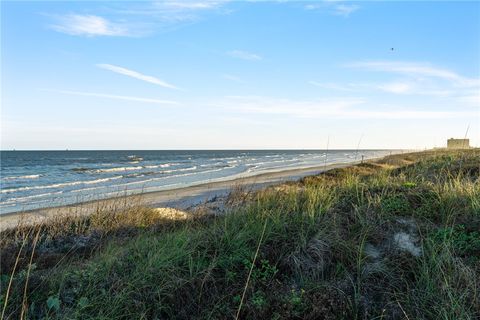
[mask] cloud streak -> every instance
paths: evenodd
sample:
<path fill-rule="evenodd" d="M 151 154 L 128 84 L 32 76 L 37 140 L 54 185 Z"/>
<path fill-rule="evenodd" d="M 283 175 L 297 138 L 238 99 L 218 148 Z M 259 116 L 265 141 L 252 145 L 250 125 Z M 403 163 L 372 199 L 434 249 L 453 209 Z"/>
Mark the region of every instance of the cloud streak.
<path fill-rule="evenodd" d="M 55 31 L 74 36 L 96 37 L 100 36 L 123 37 L 141 37 L 150 35 L 157 31 L 168 31 L 173 30 L 177 27 L 195 22 L 210 13 L 224 14 L 231 11 L 221 9 L 226 0 L 219 0 L 215 1 L 160 1 L 117 3 L 113 6 L 101 6 L 102 12 L 108 12 L 109 18 L 95 14 L 81 14 L 75 13 L 59 15 L 47 15 L 54 21 L 49 27 Z"/>
<path fill-rule="evenodd" d="M 71 35 L 92 37 L 97 36 L 130 36 L 131 34 L 129 28 L 125 25 L 112 22 L 100 16 L 92 15 L 68 14 L 69 15 L 57 16 L 56 19 L 56 23 L 51 26 L 52 29 L 59 32 Z"/>
<path fill-rule="evenodd" d="M 334 6 L 334 14 L 339 15 L 345 17 L 347 17 L 352 13 L 356 11 L 360 8 L 358 5 L 350 5 L 344 4 L 341 4 Z"/>
<path fill-rule="evenodd" d="M 325 1 L 321 3 L 311 3 L 304 6 L 305 10 L 328 10 L 331 14 L 341 16 L 346 18 L 350 16 L 354 12 L 361 8 L 359 5 L 353 4 L 347 4 L 343 3 L 339 0 L 334 1 Z"/>
<path fill-rule="evenodd" d="M 342 85 L 334 83 L 324 83 L 316 81 L 309 81 L 308 83 L 314 86 L 319 87 L 325 89 L 331 90 L 346 91 L 354 91 L 351 84 L 347 85 Z"/>
<path fill-rule="evenodd" d="M 392 106 L 387 111 L 384 106 L 381 110 L 367 110 L 364 108 L 359 109 L 358 106 L 366 104 L 366 100 L 362 98 L 333 98 L 310 100 L 295 100 L 256 96 L 228 96 L 222 101 L 211 104 L 209 105 L 241 113 L 257 114 L 283 116 L 301 118 L 330 119 L 390 119 L 394 120 L 401 119 L 445 119 L 457 117 L 472 116 L 472 112 L 455 112 L 433 111 L 415 110 Z"/>
<path fill-rule="evenodd" d="M 380 91 L 390 94 L 407 96 L 430 96 L 434 98 L 441 98 L 442 101 L 456 107 L 475 107 L 480 108 L 480 78 L 470 78 L 450 70 L 438 67 L 425 63 L 393 61 L 364 61 L 345 64 L 344 67 L 370 72 L 381 72 L 387 75 L 393 75 L 394 79 L 386 79 L 382 82 L 350 83 L 332 83 L 317 81 L 308 81 L 309 84 L 326 90 L 333 91 L 353 92 L 362 94 Z"/>
<path fill-rule="evenodd" d="M 368 61 L 364 62 L 358 62 L 345 65 L 351 68 L 356 68 L 374 71 L 380 71 L 400 74 L 412 77 L 429 77 L 442 79 L 451 81 L 460 86 L 465 87 L 480 86 L 480 79 L 475 79 L 464 77 L 452 71 L 432 66 L 428 64 L 394 61 Z"/>
<path fill-rule="evenodd" d="M 223 74 L 222 77 L 224 79 L 230 80 L 231 81 L 240 83 L 244 83 L 244 81 L 239 77 L 234 75 L 228 74 Z"/>
<path fill-rule="evenodd" d="M 145 75 L 136 71 L 132 70 L 122 67 L 109 64 L 97 64 L 96 66 L 102 69 L 108 70 L 113 72 L 143 81 L 163 87 L 171 89 L 179 89 L 179 88 L 165 81 L 160 79 L 153 76 Z"/>
<path fill-rule="evenodd" d="M 253 53 L 245 51 L 239 50 L 234 50 L 227 52 L 227 54 L 232 57 L 244 60 L 254 61 L 258 61 L 263 59 L 262 58 L 260 55 Z"/>
<path fill-rule="evenodd" d="M 183 10 L 200 10 L 213 9 L 218 7 L 227 1 L 167 1 L 160 4 L 166 8 L 169 8 Z"/>
<path fill-rule="evenodd" d="M 99 93 L 84 92 L 64 90 L 42 90 L 45 91 L 53 92 L 57 93 L 71 95 L 83 96 L 92 97 L 96 97 L 112 99 L 130 101 L 146 103 L 158 104 L 165 105 L 178 105 L 179 103 L 175 101 L 157 99 L 149 98 L 137 97 L 118 95 Z"/>

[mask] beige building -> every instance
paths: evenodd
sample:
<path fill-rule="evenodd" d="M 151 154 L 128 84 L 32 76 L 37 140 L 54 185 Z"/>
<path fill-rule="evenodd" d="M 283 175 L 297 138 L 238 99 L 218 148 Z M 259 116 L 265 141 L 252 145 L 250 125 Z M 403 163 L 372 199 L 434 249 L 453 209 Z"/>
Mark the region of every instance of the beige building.
<path fill-rule="evenodd" d="M 447 140 L 447 148 L 452 149 L 462 149 L 469 148 L 469 139 L 457 139 L 451 138 Z"/>

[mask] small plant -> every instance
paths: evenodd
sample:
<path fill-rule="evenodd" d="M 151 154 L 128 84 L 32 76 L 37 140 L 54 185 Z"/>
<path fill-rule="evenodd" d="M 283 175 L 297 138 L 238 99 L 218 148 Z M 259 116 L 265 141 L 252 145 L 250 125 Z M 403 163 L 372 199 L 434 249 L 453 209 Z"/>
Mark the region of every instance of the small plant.
<path fill-rule="evenodd" d="M 290 289 L 289 303 L 292 307 L 293 309 L 293 313 L 296 315 L 301 315 L 305 310 L 305 305 L 304 300 L 305 290 L 303 289 L 298 290 L 292 289 L 291 291 Z"/>
<path fill-rule="evenodd" d="M 411 207 L 407 199 L 402 195 L 391 195 L 393 196 L 388 196 L 381 201 L 381 206 L 382 212 L 389 214 L 408 214 L 411 209 Z"/>
<path fill-rule="evenodd" d="M 406 182 L 402 185 L 406 188 L 414 188 L 418 185 L 414 182 L 407 182 L 409 181 Z"/>
<path fill-rule="evenodd" d="M 237 273 L 233 271 L 227 270 L 225 276 L 228 283 L 234 282 L 236 278 L 237 274 Z"/>
<path fill-rule="evenodd" d="M 78 302 L 78 304 L 77 302 L 78 307 L 82 309 L 87 307 L 89 303 L 89 301 L 87 297 L 81 297 Z"/>
<path fill-rule="evenodd" d="M 464 225 L 458 225 L 454 227 L 441 228 L 432 234 L 432 238 L 437 242 L 449 242 L 453 248 L 458 254 L 471 257 L 480 253 L 480 232 L 476 231 L 467 231 Z"/>
<path fill-rule="evenodd" d="M 267 260 L 261 260 L 261 268 L 257 270 L 258 274 L 258 278 L 264 282 L 266 282 L 274 278 L 278 271 L 278 270 L 275 265 L 271 265 L 269 261 Z"/>
<path fill-rule="evenodd" d="M 241 300 L 241 296 L 237 294 L 238 295 L 233 296 L 232 301 L 235 305 L 238 305 L 239 304 Z"/>
<path fill-rule="evenodd" d="M 267 303 L 265 295 L 262 291 L 255 291 L 251 299 L 252 305 L 257 309 L 262 309 Z"/>
<path fill-rule="evenodd" d="M 432 190 L 424 190 L 423 192 L 415 195 L 412 200 L 414 208 L 415 214 L 416 216 L 424 218 L 440 218 L 439 212 L 441 211 L 442 207 L 441 199 L 439 199 L 439 194 Z"/>
<path fill-rule="evenodd" d="M 253 269 L 252 276 L 252 280 L 262 282 L 260 283 L 266 284 L 271 280 L 274 278 L 278 271 L 277 267 L 275 265 L 271 265 L 269 261 L 264 259 L 263 258 L 260 262 L 260 266 L 257 267 Z M 243 262 L 243 263 L 246 269 L 250 269 L 252 263 L 248 260 L 246 258 Z"/>
<path fill-rule="evenodd" d="M 49 296 L 47 300 L 47 306 L 49 310 L 52 310 L 56 312 L 59 311 L 60 307 L 60 300 L 58 296 Z"/>

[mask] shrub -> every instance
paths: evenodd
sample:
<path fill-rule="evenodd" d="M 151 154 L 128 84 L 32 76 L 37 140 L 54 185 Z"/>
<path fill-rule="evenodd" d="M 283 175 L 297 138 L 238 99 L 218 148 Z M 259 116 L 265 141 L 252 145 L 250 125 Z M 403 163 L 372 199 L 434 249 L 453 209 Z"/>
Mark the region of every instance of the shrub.
<path fill-rule="evenodd" d="M 401 194 L 396 194 L 388 196 L 387 196 L 381 200 L 381 208 L 383 213 L 390 214 L 395 214 L 404 215 L 409 213 L 412 211 L 411 208 L 410 204 L 405 196 Z"/>

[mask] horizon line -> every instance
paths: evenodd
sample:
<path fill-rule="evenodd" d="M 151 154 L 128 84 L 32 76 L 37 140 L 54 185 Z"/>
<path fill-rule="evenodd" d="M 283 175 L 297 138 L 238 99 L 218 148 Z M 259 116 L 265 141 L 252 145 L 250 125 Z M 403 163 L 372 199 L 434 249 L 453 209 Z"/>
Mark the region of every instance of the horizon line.
<path fill-rule="evenodd" d="M 318 151 L 355 150 L 361 151 L 362 150 L 368 151 L 375 150 L 414 150 L 412 151 L 421 150 L 426 150 L 437 149 L 440 147 L 434 147 L 432 148 L 330 148 L 326 149 L 308 148 L 268 148 L 264 149 L 256 148 L 226 149 L 66 149 L 13 149 L 0 149 L 0 152 L 17 151 L 304 151 L 302 150 Z"/>

